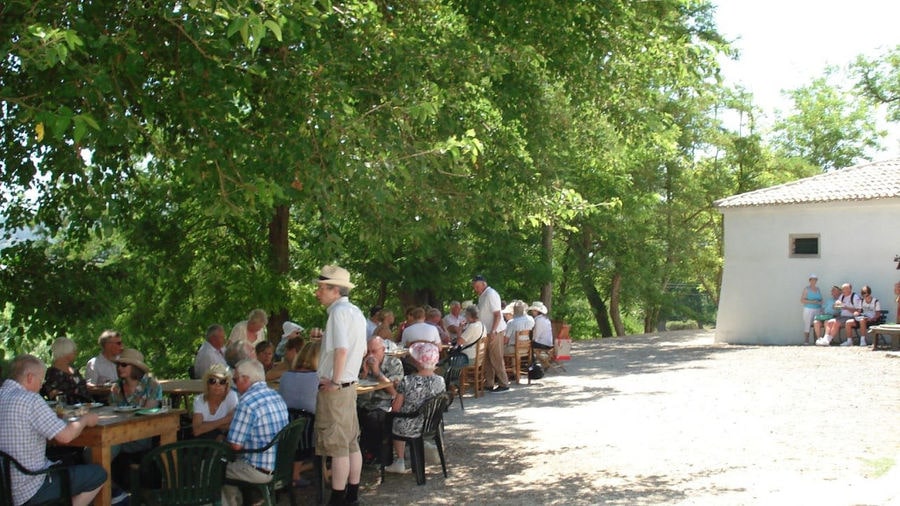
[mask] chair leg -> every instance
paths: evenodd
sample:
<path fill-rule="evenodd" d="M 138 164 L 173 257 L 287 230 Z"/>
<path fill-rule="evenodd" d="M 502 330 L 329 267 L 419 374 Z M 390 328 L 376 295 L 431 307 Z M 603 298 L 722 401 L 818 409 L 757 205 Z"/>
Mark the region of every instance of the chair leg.
<path fill-rule="evenodd" d="M 424 485 L 426 481 L 425 474 L 424 447 L 424 438 L 421 436 L 408 442 L 410 448 L 411 466 L 415 474 L 417 485 Z"/>
<path fill-rule="evenodd" d="M 436 432 L 434 440 L 437 448 L 441 463 L 443 474 L 445 478 L 448 476 L 445 457 L 443 445 L 443 428 L 441 427 Z"/>

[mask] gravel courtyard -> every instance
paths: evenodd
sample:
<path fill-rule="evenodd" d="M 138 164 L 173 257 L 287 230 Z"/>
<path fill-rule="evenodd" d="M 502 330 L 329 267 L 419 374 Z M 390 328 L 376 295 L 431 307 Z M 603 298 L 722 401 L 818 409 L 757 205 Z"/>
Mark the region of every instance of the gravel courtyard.
<path fill-rule="evenodd" d="M 712 331 L 681 331 L 630 337 L 576 342 L 565 372 L 553 372 L 531 385 L 514 385 L 509 393 L 464 398 L 464 413 L 456 401 L 445 416 L 449 477 L 445 479 L 436 465 L 427 466 L 427 484 L 417 487 L 413 475 L 391 475 L 380 485 L 374 468 L 365 468 L 360 500 L 365 504 L 468 504 L 767 505 L 778 504 L 857 505 L 900 505 L 900 359 L 864 348 L 798 346 L 778 347 L 715 345 Z M 301 503 L 310 501 L 312 493 L 304 490 Z"/>

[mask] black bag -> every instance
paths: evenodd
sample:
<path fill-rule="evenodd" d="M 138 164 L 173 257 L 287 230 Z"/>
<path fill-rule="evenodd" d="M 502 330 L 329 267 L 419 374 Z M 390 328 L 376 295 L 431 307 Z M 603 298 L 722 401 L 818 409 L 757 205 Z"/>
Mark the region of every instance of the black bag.
<path fill-rule="evenodd" d="M 544 377 L 544 372 L 542 367 L 540 363 L 536 362 L 532 362 L 528 369 L 528 380 L 536 380 L 540 379 Z"/>

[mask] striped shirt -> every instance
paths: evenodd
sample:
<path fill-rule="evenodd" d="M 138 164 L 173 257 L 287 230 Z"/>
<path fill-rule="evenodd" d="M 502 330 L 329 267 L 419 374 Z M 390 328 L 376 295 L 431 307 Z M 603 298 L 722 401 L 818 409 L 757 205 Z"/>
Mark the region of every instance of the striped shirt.
<path fill-rule="evenodd" d="M 289 423 L 287 407 L 282 397 L 275 391 L 269 388 L 264 381 L 253 383 L 240 399 L 230 426 L 227 441 L 239 445 L 246 450 L 258 449 L 267 445 L 277 434 L 284 427 Z M 277 444 L 264 452 L 240 454 L 242 458 L 252 466 L 270 471 L 274 470 L 276 457 Z"/>
<path fill-rule="evenodd" d="M 0 450 L 12 456 L 25 468 L 34 471 L 47 469 L 52 463 L 45 458 L 46 441 L 55 437 L 66 427 L 66 423 L 59 419 L 43 398 L 38 394 L 27 390 L 17 382 L 11 379 L 4 382 L 0 388 Z M 26 476 L 12 468 L 12 496 L 14 504 L 18 506 L 31 499 L 43 484 L 45 476 Z"/>

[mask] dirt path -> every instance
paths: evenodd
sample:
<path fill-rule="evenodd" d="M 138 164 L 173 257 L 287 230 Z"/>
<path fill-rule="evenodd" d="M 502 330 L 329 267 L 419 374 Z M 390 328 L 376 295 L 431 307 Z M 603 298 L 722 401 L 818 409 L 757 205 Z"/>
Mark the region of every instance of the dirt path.
<path fill-rule="evenodd" d="M 373 468 L 364 472 L 362 500 L 366 504 L 610 504 L 759 505 L 780 504 L 865 505 L 900 504 L 900 359 L 858 348 L 714 346 L 712 332 L 687 331 L 576 343 L 565 373 L 551 373 L 535 384 L 516 386 L 508 393 L 465 398 L 465 413 L 456 402 L 446 416 L 449 478 L 440 475 L 440 466 L 428 466 L 426 485 L 417 487 L 413 476 L 389 475 L 381 485 Z"/>

